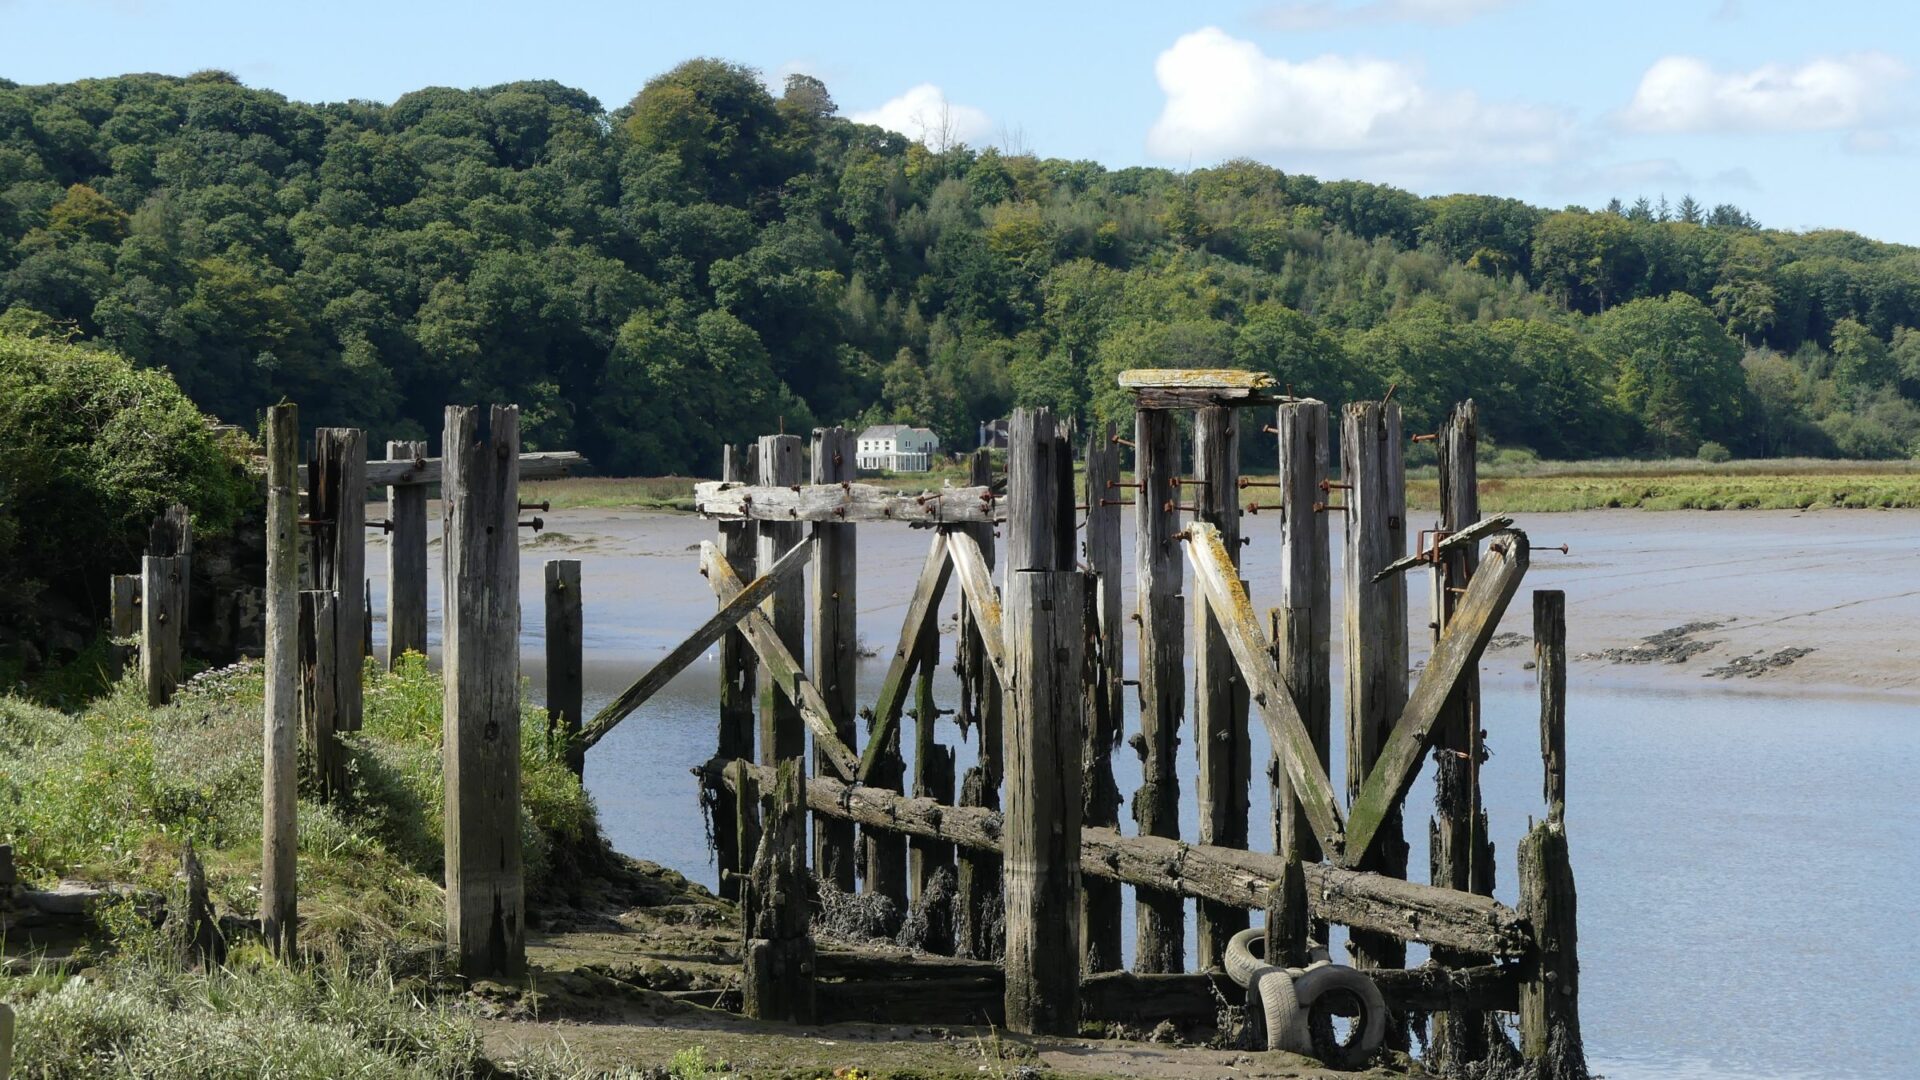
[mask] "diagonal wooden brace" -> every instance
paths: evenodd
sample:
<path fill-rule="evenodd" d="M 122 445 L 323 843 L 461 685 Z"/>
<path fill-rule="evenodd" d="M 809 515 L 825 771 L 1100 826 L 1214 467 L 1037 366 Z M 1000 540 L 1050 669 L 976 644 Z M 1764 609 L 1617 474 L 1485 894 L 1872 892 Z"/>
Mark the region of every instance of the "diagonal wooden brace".
<path fill-rule="evenodd" d="M 843 779 L 852 780 L 857 773 L 858 757 L 839 738 L 829 707 L 762 611 L 753 607 L 740 620 L 741 631 L 760 659 L 768 676 L 784 695 L 799 708 L 803 721 L 814 736 L 815 746 Z M 710 585 L 723 602 L 729 602 L 745 590 L 736 573 L 713 543 L 703 541 L 701 554 L 702 566 Z M 809 541 L 804 540 L 792 550 L 799 551 L 809 546 Z"/>
<path fill-rule="evenodd" d="M 1007 678 L 1002 608 L 981 548 L 974 537 L 957 529 L 945 531 L 949 555 L 966 603 L 978 626 L 986 656 L 1001 687 L 1006 687 Z"/>
<path fill-rule="evenodd" d="M 1528 568 L 1530 548 L 1525 532 L 1510 528 L 1495 537 L 1422 672 L 1415 689 L 1351 806 L 1347 832 L 1348 846 L 1336 859 L 1344 866 L 1357 866 L 1366 854 L 1383 821 L 1405 795 L 1419 771 L 1441 711 L 1479 661 Z"/>
<path fill-rule="evenodd" d="M 1375 573 L 1371 580 L 1377 583 L 1385 580 L 1392 575 L 1418 566 L 1434 564 L 1440 555 L 1469 544 L 1477 545 L 1480 540 L 1509 528 L 1513 525 L 1512 517 L 1496 516 L 1487 518 L 1445 536 L 1428 548 L 1394 561 Z"/>
<path fill-rule="evenodd" d="M 576 746 L 581 753 L 596 744 L 616 725 L 646 702 L 745 616 L 769 597 L 781 582 L 804 568 L 813 540 L 808 536 L 730 600 L 723 603 L 717 612 L 691 635 L 599 712 L 576 737 Z"/>
<path fill-rule="evenodd" d="M 1323 850 L 1330 857 L 1337 857 L 1346 844 L 1339 804 L 1291 692 L 1271 663 L 1267 642 L 1216 527 L 1206 522 L 1193 522 L 1186 530 L 1185 549 L 1204 597 L 1222 631 L 1276 748 L 1284 748 L 1281 758 Z"/>
<path fill-rule="evenodd" d="M 865 784 L 897 723 L 922 652 L 922 635 L 938 632 L 934 623 L 951 572 L 946 537 L 936 534 L 916 585 L 893 657 L 873 710 L 874 720 L 865 752 L 858 765 L 857 781 Z"/>

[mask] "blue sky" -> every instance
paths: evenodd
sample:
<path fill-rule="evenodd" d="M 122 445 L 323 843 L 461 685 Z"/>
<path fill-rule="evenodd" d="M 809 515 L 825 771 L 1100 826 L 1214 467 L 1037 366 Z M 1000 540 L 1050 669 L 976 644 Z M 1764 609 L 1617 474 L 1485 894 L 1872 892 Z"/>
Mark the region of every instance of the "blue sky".
<path fill-rule="evenodd" d="M 1425 194 L 1468 191 L 1513 195 L 1548 207 L 1643 195 L 1737 203 L 1772 227 L 1845 227 L 1886 239 L 1920 244 L 1920 201 L 1912 198 L 1920 6 L 1886 3 L 1711 0 L 1600 4 L 1528 0 L 1281 0 L 1275 3 L 1011 3 L 989 0 L 931 6 L 814 0 L 804 3 L 368 3 L 290 4 L 220 0 L 0 0 L 0 75 L 26 84 L 146 70 L 180 74 L 214 66 L 301 100 L 391 99 L 424 85 L 481 86 L 521 78 L 550 78 L 588 90 L 610 108 L 626 102 L 648 78 L 693 55 L 713 55 L 759 67 L 771 81 L 796 70 L 822 77 L 845 113 L 921 134 L 931 121 L 968 141 L 1123 165 L 1203 166 L 1244 155 L 1293 171 L 1396 183 Z"/>

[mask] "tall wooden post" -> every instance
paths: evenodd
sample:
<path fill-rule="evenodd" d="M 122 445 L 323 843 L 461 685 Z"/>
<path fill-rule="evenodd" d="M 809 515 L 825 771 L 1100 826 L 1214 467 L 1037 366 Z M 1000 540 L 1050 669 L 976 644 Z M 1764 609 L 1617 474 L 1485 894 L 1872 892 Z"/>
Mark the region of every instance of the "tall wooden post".
<path fill-rule="evenodd" d="M 266 562 L 263 747 L 261 919 L 267 946 L 284 957 L 292 955 L 296 937 L 297 767 L 300 708 L 298 689 L 298 554 L 300 546 L 297 469 L 299 445 L 297 405 L 282 404 L 268 407 L 264 437 L 267 455 Z"/>
<path fill-rule="evenodd" d="M 446 922 L 449 954 L 465 976 L 518 975 L 525 970 L 524 901 L 519 824 L 520 783 L 518 486 L 520 441 L 518 407 L 492 406 L 488 431 L 482 433 L 478 409 L 454 406 L 446 409 L 443 445 L 444 561 L 444 726 Z"/>
<path fill-rule="evenodd" d="M 117 574 L 110 577 L 110 637 L 113 641 L 108 651 L 110 677 L 116 682 L 125 673 L 129 660 L 134 659 L 136 646 L 120 643 L 137 639 L 141 631 L 140 595 L 141 579 L 139 574 Z"/>
<path fill-rule="evenodd" d="M 392 527 L 388 540 L 388 578 L 386 590 L 387 666 L 390 671 L 407 650 L 424 654 L 428 646 L 427 591 L 427 486 L 420 483 L 387 487 L 388 515 Z M 417 461 L 426 457 L 426 442 L 415 441 L 388 441 L 387 459 Z"/>
<path fill-rule="evenodd" d="M 1277 417 L 1281 563 L 1281 601 L 1274 635 L 1279 669 L 1313 742 L 1323 770 L 1329 766 L 1332 697 L 1330 672 L 1331 578 L 1328 514 L 1315 507 L 1329 502 L 1329 416 L 1325 402 L 1305 400 L 1280 405 Z M 1273 794 L 1275 851 L 1295 851 L 1304 861 L 1317 862 L 1322 858 L 1319 842 L 1276 752 L 1268 767 Z M 1327 925 L 1321 920 L 1310 929 L 1314 939 L 1326 942 Z"/>
<path fill-rule="evenodd" d="M 337 640 L 335 630 L 339 600 L 337 594 L 327 590 L 309 590 L 299 593 L 299 660 L 302 739 L 311 751 L 314 777 L 324 799 L 331 799 L 342 790 L 345 776 L 344 759 L 335 737 L 338 725 L 337 690 Z"/>
<path fill-rule="evenodd" d="M 1179 531 L 1178 490 L 1173 483 L 1180 467 L 1180 452 L 1174 415 L 1164 410 L 1142 409 L 1136 411 L 1135 466 L 1136 492 L 1136 595 L 1139 642 L 1140 745 L 1143 779 L 1132 806 L 1140 835 L 1179 838 L 1179 795 L 1176 754 L 1185 701 L 1183 578 L 1183 553 L 1173 534 Z M 1184 970 L 1184 900 L 1176 893 L 1136 889 L 1136 972 L 1173 973 Z"/>
<path fill-rule="evenodd" d="M 1090 434 L 1085 455 L 1086 507 L 1084 542 L 1085 562 L 1093 577 L 1088 584 L 1095 609 L 1089 652 L 1093 675 L 1087 690 L 1088 711 L 1083 752 L 1083 819 L 1086 824 L 1118 829 L 1121 798 L 1113 772 L 1112 754 L 1120 739 L 1124 716 L 1124 688 L 1121 525 L 1118 452 L 1115 426 L 1110 422 Z M 1087 877 L 1082 883 L 1081 960 L 1084 973 L 1118 970 L 1122 962 L 1121 888 L 1117 882 Z"/>
<path fill-rule="evenodd" d="M 728 631 L 719 642 L 720 679 L 718 756 L 724 761 L 754 758 L 757 656 L 737 627 Z M 738 901 L 741 881 L 758 840 L 743 845 L 740 830 L 749 823 L 735 813 L 735 802 L 727 798 L 724 791 L 714 791 L 712 800 L 720 897 Z M 722 522 L 718 527 L 721 550 L 742 580 L 751 581 L 757 572 L 757 527 L 750 521 Z M 722 480 L 737 483 L 757 483 L 757 446 L 737 447 L 724 446 Z"/>
<path fill-rule="evenodd" d="M 1481 750 L 1478 670 L 1468 671 L 1461 691 L 1447 702 L 1435 728 L 1435 812 L 1430 824 L 1430 881 L 1445 888 L 1491 896 L 1493 887 L 1493 849 L 1478 787 Z M 1477 490 L 1477 409 L 1470 399 L 1453 407 L 1437 437 L 1442 530 L 1454 532 L 1476 523 L 1480 517 Z M 1486 1015 L 1477 1011 L 1451 1010 L 1435 1014 L 1430 1051 L 1436 1062 L 1460 1066 L 1485 1059 L 1489 1047 Z M 1452 548 L 1429 573 L 1434 585 L 1432 629 L 1435 643 L 1452 617 L 1478 562 L 1477 544 Z M 1489 960 L 1449 950 L 1435 950 L 1436 959 L 1449 966 L 1468 966 Z"/>
<path fill-rule="evenodd" d="M 185 505 L 176 503 L 171 505 L 150 523 L 147 554 L 178 559 L 177 634 L 184 648 L 191 622 L 191 584 L 193 541 L 190 511 Z"/>
<path fill-rule="evenodd" d="M 339 599 L 336 608 L 337 705 L 341 731 L 358 731 L 362 720 L 362 663 L 364 643 L 364 611 L 361 601 L 365 579 L 366 444 L 363 430 L 344 428 L 321 428 L 315 432 L 314 455 L 309 468 L 310 515 L 323 523 L 316 530 L 315 587 L 333 591 Z"/>
<path fill-rule="evenodd" d="M 981 630 L 969 607 L 962 601 L 957 636 L 961 691 L 960 711 L 966 722 L 974 726 L 979 762 L 960 781 L 959 804 L 999 810 L 1000 757 L 1002 734 L 1002 689 L 988 662 Z M 962 847 L 956 853 L 956 954 L 979 959 L 997 959 L 1004 953 L 1004 927 L 1000 856 Z M 971 536 L 979 547 L 988 570 L 993 569 L 996 553 L 994 526 L 988 522 L 955 527 Z M 969 485 L 985 487 L 992 483 L 991 451 L 983 448 L 970 455 Z"/>
<path fill-rule="evenodd" d="M 812 620 L 812 675 L 829 709 L 840 741 L 850 748 L 858 745 L 856 685 L 857 673 L 857 526 L 846 523 L 815 523 L 809 612 Z M 854 892 L 858 860 L 855 830 L 852 822 L 817 813 L 814 817 L 814 865 L 818 874 L 841 892 Z M 815 429 L 812 434 L 811 477 L 815 485 L 841 484 L 857 479 L 855 434 L 841 427 Z M 816 748 L 815 770 L 830 772 L 829 759 Z"/>
<path fill-rule="evenodd" d="M 1543 794 L 1551 821 L 1563 819 L 1566 794 L 1566 748 L 1565 743 L 1566 691 L 1565 594 L 1562 590 L 1535 590 L 1533 594 L 1534 653 L 1540 700 L 1540 731 L 1544 771 Z"/>
<path fill-rule="evenodd" d="M 1347 781 L 1349 800 L 1355 797 L 1406 703 L 1408 653 L 1405 578 L 1397 574 L 1377 584 L 1372 575 L 1405 552 L 1404 466 L 1399 406 L 1393 403 L 1357 402 L 1344 407 L 1341 444 L 1347 525 L 1344 569 Z M 1408 848 L 1403 833 L 1401 808 L 1396 806 L 1383 823 L 1362 868 L 1401 878 L 1406 877 Z M 1384 935 L 1354 931 L 1348 949 L 1355 967 L 1399 967 L 1405 963 L 1405 944 Z"/>
<path fill-rule="evenodd" d="M 141 595 L 141 669 L 147 704 L 155 707 L 168 704 L 178 684 L 181 667 L 181 610 L 185 590 L 182 586 L 182 563 L 180 557 L 143 556 Z"/>
<path fill-rule="evenodd" d="M 806 750 L 806 734 L 798 706 L 785 697 L 770 683 L 762 689 L 760 754 L 762 764 L 776 765 L 782 760 L 802 757 Z M 768 603 L 767 614 L 781 640 L 796 657 L 804 655 L 806 582 L 796 577 L 780 585 Z M 787 487 L 803 483 L 802 442 L 797 435 L 762 436 L 759 441 L 760 483 Z M 759 530 L 759 566 L 770 566 L 801 540 L 803 526 L 797 523 L 761 522 Z"/>
<path fill-rule="evenodd" d="M 1024 1033 L 1072 1033 L 1078 1024 L 1081 791 L 1085 686 L 1085 580 L 1073 567 L 1072 486 L 1061 487 L 1062 464 L 1071 457 L 1047 410 L 1016 410 L 1010 426 L 1008 503 L 1009 565 L 1005 619 L 1010 698 L 1002 750 L 1007 779 L 1004 830 L 1006 912 L 1005 1009 L 1009 1028 Z"/>
<path fill-rule="evenodd" d="M 545 565 L 546 696 L 549 739 L 566 740 L 568 765 L 577 777 L 584 777 L 584 750 L 574 741 L 581 728 L 583 707 L 583 601 L 581 589 L 581 563 L 577 560 L 549 560 Z"/>
<path fill-rule="evenodd" d="M 1248 841 L 1248 806 L 1251 770 L 1248 724 L 1249 694 L 1219 621 L 1209 609 L 1203 594 L 1193 596 L 1195 665 L 1194 722 L 1198 762 L 1199 843 L 1245 849 Z M 1240 562 L 1238 427 L 1234 408 L 1215 405 L 1196 410 L 1194 440 L 1194 501 L 1197 519 L 1216 525 L 1236 570 Z M 1199 968 L 1222 966 L 1229 938 L 1248 925 L 1247 910 L 1203 900 L 1198 904 L 1197 943 Z"/>

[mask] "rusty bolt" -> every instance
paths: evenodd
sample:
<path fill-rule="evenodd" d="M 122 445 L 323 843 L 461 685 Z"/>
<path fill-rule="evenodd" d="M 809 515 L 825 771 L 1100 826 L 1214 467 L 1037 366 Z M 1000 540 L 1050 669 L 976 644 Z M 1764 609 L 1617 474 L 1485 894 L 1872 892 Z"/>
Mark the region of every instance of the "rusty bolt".
<path fill-rule="evenodd" d="M 1324 480 L 1319 482 L 1318 487 L 1324 494 L 1334 489 L 1347 490 L 1351 490 L 1352 485 L 1348 483 L 1341 483 Z"/>
<path fill-rule="evenodd" d="M 1280 434 L 1280 429 L 1273 425 L 1263 425 L 1262 430 L 1263 433 L 1276 435 Z"/>
<path fill-rule="evenodd" d="M 530 528 L 537 533 L 544 528 L 544 520 L 536 516 L 530 521 L 517 522 L 518 526 L 522 528 Z"/>
<path fill-rule="evenodd" d="M 1415 434 L 1411 436 L 1411 441 L 1415 443 L 1437 441 L 1438 433 L 1430 433 L 1428 434 Z"/>
<path fill-rule="evenodd" d="M 1311 505 L 1314 512 L 1323 512 L 1332 510 L 1343 511 L 1347 508 L 1344 504 L 1335 505 L 1323 502 L 1316 502 Z"/>
<path fill-rule="evenodd" d="M 1253 487 L 1270 487 L 1279 488 L 1284 486 L 1282 481 L 1260 481 L 1245 477 L 1240 477 L 1237 482 L 1238 487 L 1242 489 Z"/>
<path fill-rule="evenodd" d="M 1139 488 L 1143 485 L 1137 482 L 1122 482 L 1110 479 L 1107 483 L 1108 488 Z"/>
<path fill-rule="evenodd" d="M 521 511 L 538 510 L 542 512 L 550 512 L 550 501 L 544 500 L 538 503 L 534 503 L 520 502 L 518 508 Z"/>
<path fill-rule="evenodd" d="M 371 529 L 376 528 L 380 529 L 383 533 L 390 533 L 394 530 L 391 519 L 372 519 L 364 522 L 365 527 Z"/>
<path fill-rule="evenodd" d="M 1117 434 L 1111 437 L 1112 443 L 1132 448 L 1136 445 L 1132 441 L 1124 438 Z"/>

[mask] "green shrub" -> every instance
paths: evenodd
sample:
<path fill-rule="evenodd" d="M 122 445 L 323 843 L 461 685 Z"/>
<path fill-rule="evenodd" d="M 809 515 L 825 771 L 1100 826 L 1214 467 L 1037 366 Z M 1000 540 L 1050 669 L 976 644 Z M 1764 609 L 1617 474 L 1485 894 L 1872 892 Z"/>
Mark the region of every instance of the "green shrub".
<path fill-rule="evenodd" d="M 1731 452 L 1724 444 L 1711 440 L 1702 443 L 1697 451 L 1696 456 L 1700 461 L 1715 464 L 1723 463 L 1731 460 Z"/>
<path fill-rule="evenodd" d="M 0 333 L 0 624 L 36 624 L 43 591 L 50 587 L 81 607 L 109 572 L 127 572 L 142 549 L 147 524 L 170 503 L 185 503 L 203 535 L 228 530 L 255 495 L 233 439 L 216 433 L 166 372 L 138 369 L 117 353 L 16 333 Z"/>

